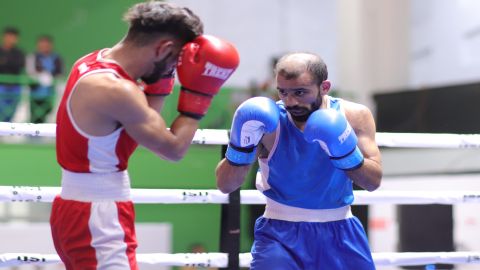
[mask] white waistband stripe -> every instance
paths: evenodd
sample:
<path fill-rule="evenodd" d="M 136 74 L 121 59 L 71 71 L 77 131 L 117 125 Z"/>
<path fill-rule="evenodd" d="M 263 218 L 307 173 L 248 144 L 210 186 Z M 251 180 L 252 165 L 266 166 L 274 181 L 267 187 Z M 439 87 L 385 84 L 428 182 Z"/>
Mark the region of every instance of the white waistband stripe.
<path fill-rule="evenodd" d="M 127 171 L 116 172 L 112 173 L 76 173 L 65 170 L 62 170 L 62 183 L 61 198 L 66 199 L 89 202 L 102 201 L 126 201 L 130 200 L 130 179 Z"/>
<path fill-rule="evenodd" d="M 343 207 L 332 209 L 307 209 L 295 207 L 290 206 L 282 204 L 267 198 L 266 208 L 263 216 L 267 218 L 281 220 L 296 222 L 328 222 L 342 220 L 353 217 L 351 210 L 349 205 Z"/>

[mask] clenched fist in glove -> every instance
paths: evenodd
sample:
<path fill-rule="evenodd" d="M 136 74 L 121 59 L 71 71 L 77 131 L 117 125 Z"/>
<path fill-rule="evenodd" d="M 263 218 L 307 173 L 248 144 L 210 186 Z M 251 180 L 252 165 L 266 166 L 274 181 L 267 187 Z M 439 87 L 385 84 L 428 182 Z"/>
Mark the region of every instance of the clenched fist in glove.
<path fill-rule="evenodd" d="M 200 120 L 206 113 L 210 105 L 212 97 L 217 94 L 223 84 L 232 74 L 239 65 L 239 55 L 235 47 L 230 43 L 214 36 L 206 35 L 201 35 L 193 41 L 186 44 L 183 48 L 178 61 L 177 68 L 178 77 L 181 85 L 181 90 L 178 105 L 178 111 L 183 114 Z"/>
<path fill-rule="evenodd" d="M 347 170 L 352 170 L 358 168 L 363 164 L 364 158 L 362 153 L 357 145 L 358 140 L 354 131 L 343 114 L 333 109 L 320 109 L 310 115 L 306 123 L 304 131 L 304 138 L 309 142 L 318 142 L 322 148 L 330 158 L 334 166 L 340 169 Z"/>
<path fill-rule="evenodd" d="M 155 82 L 151 84 L 145 84 L 144 88 L 144 92 L 146 95 L 161 96 L 166 96 L 172 93 L 174 87 L 175 75 L 175 69 L 172 69 L 172 70 Z"/>
<path fill-rule="evenodd" d="M 227 149 L 225 157 L 232 165 L 242 166 L 253 163 L 255 156 L 256 148 L 262 137 L 266 133 L 274 132 L 279 122 L 279 111 L 278 107 L 273 100 L 265 97 L 255 97 L 247 100 L 238 107 L 234 115 L 230 136 L 230 142 Z"/>

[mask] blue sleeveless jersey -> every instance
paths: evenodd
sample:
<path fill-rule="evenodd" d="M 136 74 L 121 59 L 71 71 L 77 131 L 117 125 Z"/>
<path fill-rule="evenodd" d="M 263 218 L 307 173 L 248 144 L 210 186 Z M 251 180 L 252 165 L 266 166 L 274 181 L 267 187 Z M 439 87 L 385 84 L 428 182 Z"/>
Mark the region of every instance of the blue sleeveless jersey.
<path fill-rule="evenodd" d="M 318 143 L 307 143 L 303 137 L 303 132 L 297 128 L 289 117 L 283 103 L 277 102 L 280 109 L 280 120 L 276 141 L 268 158 L 260 158 L 259 161 L 262 178 L 257 181 L 257 187 L 264 195 L 277 202 L 290 206 L 309 209 L 327 209 L 336 208 L 351 204 L 353 200 L 352 182 L 343 170 L 338 169 L 333 166 L 329 158 Z M 329 107 L 340 111 L 340 99 L 327 96 Z"/>

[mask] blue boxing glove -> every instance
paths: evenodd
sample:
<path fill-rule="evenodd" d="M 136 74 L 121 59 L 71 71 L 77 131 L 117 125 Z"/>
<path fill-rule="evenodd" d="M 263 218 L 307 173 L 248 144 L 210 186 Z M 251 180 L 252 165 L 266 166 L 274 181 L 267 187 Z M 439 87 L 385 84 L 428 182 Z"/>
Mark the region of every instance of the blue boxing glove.
<path fill-rule="evenodd" d="M 364 159 L 363 155 L 357 145 L 358 140 L 354 131 L 343 114 L 333 109 L 320 109 L 310 115 L 306 123 L 304 131 L 304 137 L 307 142 L 318 142 L 322 148 L 330 158 L 336 168 L 347 170 L 352 170 L 362 166 Z"/>
<path fill-rule="evenodd" d="M 254 97 L 243 102 L 237 109 L 234 115 L 230 136 L 230 140 L 225 157 L 232 165 L 241 166 L 253 163 L 255 158 L 256 147 L 264 134 L 273 132 L 277 127 L 279 120 L 279 111 L 278 107 L 273 100 L 265 97 Z"/>

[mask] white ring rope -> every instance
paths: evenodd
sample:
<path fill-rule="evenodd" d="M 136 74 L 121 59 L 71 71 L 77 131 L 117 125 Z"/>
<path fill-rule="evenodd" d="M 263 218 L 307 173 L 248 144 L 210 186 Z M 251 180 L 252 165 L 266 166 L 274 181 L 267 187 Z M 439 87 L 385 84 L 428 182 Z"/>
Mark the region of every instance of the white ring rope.
<path fill-rule="evenodd" d="M 0 136 L 17 136 L 15 135 L 31 136 L 56 137 L 56 124 L 38 124 L 24 123 L 20 123 L 0 122 Z"/>
<path fill-rule="evenodd" d="M 383 253 L 372 253 L 373 259 L 376 266 L 401 266 L 433 264 L 441 263 L 442 264 L 480 264 L 480 252 L 414 252 L 394 253 L 387 252 Z M 139 263 L 168 266 L 175 266 L 218 267 L 223 268 L 228 266 L 228 254 L 224 253 L 179 253 L 175 254 L 159 253 L 154 253 L 150 254 L 137 254 L 136 256 Z M 55 254 L 14 253 L 0 254 L 0 267 L 4 267 L 17 266 L 27 264 L 35 265 L 60 264 L 62 260 Z M 241 253 L 239 256 L 239 267 L 249 267 L 251 262 L 252 258 L 250 253 Z"/>
<path fill-rule="evenodd" d="M 379 146 L 392 147 L 429 148 L 480 148 L 480 134 L 439 134 L 417 133 L 384 133 L 380 132 L 376 134 L 376 141 Z M 0 122 L 0 136 L 36 136 L 55 137 L 56 124 L 42 124 L 20 123 Z M 198 129 L 192 141 L 193 144 L 222 145 L 228 144 L 229 139 L 227 130 L 209 129 Z"/>
<path fill-rule="evenodd" d="M 377 191 L 373 192 L 363 191 L 354 191 L 355 200 L 353 204 L 358 205 L 380 204 L 382 203 L 407 205 L 412 204 L 449 204 L 480 203 L 480 191 Z M 216 204 L 225 204 L 229 202 L 228 194 L 224 194 L 218 190 L 214 189 L 197 190 L 185 189 L 131 189 L 131 198 L 134 203 L 153 204 L 205 204 L 209 203 Z M 0 202 L 52 202 L 56 195 L 60 194 L 61 187 L 39 187 L 17 186 L 0 186 Z M 265 204 L 266 200 L 264 196 L 260 191 L 254 190 L 240 190 L 241 204 Z"/>
<path fill-rule="evenodd" d="M 0 136 L 33 136 L 52 137 L 56 137 L 56 124 L 43 124 L 21 123 L 0 122 Z M 200 129 L 196 132 L 191 144 L 225 145 L 229 143 L 228 130 L 211 129 Z"/>

